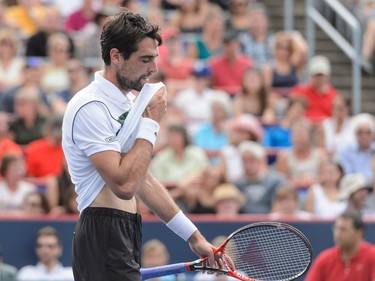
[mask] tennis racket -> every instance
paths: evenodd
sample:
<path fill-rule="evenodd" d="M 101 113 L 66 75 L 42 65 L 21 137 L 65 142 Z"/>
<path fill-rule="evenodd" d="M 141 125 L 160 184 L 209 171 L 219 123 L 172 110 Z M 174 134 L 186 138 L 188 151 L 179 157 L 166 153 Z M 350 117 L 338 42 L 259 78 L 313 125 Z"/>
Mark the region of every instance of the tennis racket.
<path fill-rule="evenodd" d="M 203 258 L 190 262 L 172 264 L 158 267 L 141 269 L 143 280 L 163 276 L 194 271 L 206 271 L 230 276 L 243 281 L 255 281 L 259 280 L 266 281 L 278 281 L 295 280 L 306 272 L 310 266 L 312 261 L 312 248 L 310 243 L 303 233 L 288 224 L 279 222 L 259 222 L 244 226 L 231 234 L 215 252 L 215 254 L 220 254 L 224 267 L 220 269 L 207 266 L 206 262 L 207 258 Z"/>

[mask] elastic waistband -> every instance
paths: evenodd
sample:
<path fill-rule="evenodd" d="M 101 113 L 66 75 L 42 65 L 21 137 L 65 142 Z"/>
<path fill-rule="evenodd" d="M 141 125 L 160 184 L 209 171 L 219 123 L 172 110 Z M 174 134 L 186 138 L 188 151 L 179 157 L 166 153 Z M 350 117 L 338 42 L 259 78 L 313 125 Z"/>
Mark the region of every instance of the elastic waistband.
<path fill-rule="evenodd" d="M 138 221 L 141 219 L 141 215 L 136 213 L 132 213 L 117 209 L 112 208 L 98 207 L 86 207 L 82 212 L 80 216 L 82 217 L 89 216 L 98 216 L 117 217 L 122 218 L 133 221 Z"/>

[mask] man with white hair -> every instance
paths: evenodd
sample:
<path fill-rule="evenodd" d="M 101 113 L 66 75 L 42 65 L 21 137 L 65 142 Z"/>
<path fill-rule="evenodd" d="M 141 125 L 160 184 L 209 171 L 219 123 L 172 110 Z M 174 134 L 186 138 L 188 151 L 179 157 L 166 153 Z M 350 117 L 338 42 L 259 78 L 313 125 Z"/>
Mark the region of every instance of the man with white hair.
<path fill-rule="evenodd" d="M 355 135 L 355 140 L 354 144 L 350 144 L 343 148 L 338 151 L 338 159 L 341 165 L 343 166 L 345 174 L 358 173 L 362 174 L 366 179 L 368 183 L 372 183 L 373 179 L 372 162 L 372 143 L 374 139 L 375 128 L 375 124 L 374 117 L 370 114 L 366 113 L 362 113 L 357 115 L 353 119 L 353 128 Z"/>
<path fill-rule="evenodd" d="M 244 170 L 244 176 L 237 182 L 235 184 L 244 195 L 247 201 L 241 209 L 242 213 L 261 214 L 269 214 L 275 195 L 277 189 L 282 187 L 286 184 L 286 180 L 279 172 L 268 169 L 265 149 L 258 143 L 251 141 L 244 141 L 238 147 L 242 159 Z"/>

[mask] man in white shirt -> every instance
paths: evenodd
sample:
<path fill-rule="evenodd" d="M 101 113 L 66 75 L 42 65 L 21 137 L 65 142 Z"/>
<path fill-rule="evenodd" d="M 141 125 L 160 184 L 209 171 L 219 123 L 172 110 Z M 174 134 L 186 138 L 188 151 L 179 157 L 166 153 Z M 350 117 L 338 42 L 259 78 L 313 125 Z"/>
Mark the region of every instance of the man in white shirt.
<path fill-rule="evenodd" d="M 33 265 L 27 265 L 20 269 L 17 276 L 17 280 L 21 281 L 23 280 L 27 281 L 36 280 L 41 281 L 39 280 L 70 281 L 74 281 L 73 272 L 71 267 L 65 267 L 60 263 L 59 259 L 62 254 L 63 249 L 61 243 L 57 230 L 52 227 L 44 227 L 38 231 L 36 239 L 35 251 L 38 258 L 38 262 L 35 266 Z"/>
<path fill-rule="evenodd" d="M 149 77 L 158 70 L 156 59 L 158 55 L 158 46 L 162 43 L 159 28 L 140 16 L 124 10 L 107 18 L 101 36 L 102 57 L 105 66 L 103 71 L 96 72 L 94 81 L 75 95 L 69 102 L 64 116 L 62 144 L 71 177 L 78 195 L 77 199 L 80 218 L 76 226 L 73 241 L 73 269 L 75 281 L 141 281 L 142 277 L 140 272 L 141 218 L 137 212 L 136 197 L 141 200 L 175 233 L 188 242 L 193 252 L 202 257 L 207 256 L 211 265 L 216 266 L 213 252 L 214 248 L 202 235 L 195 226 L 179 209 L 164 187 L 153 177 L 148 168 L 153 153 L 153 149 L 159 130 L 159 124 L 166 110 L 167 95 L 163 83 L 147 84 Z M 140 92 L 134 102 L 130 94 L 132 90 Z"/>

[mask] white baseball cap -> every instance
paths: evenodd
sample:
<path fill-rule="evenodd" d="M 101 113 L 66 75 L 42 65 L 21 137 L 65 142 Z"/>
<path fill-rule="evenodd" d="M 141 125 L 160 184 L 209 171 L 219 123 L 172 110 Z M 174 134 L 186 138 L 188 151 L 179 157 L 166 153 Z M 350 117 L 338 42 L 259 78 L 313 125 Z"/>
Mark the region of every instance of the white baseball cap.
<path fill-rule="evenodd" d="M 371 188 L 363 175 L 358 173 L 353 173 L 355 174 L 348 174 L 343 177 L 340 182 L 339 187 L 339 199 L 342 200 L 346 200 L 354 193 L 359 190 L 364 189 L 368 189 L 370 192 L 372 188 Z"/>

